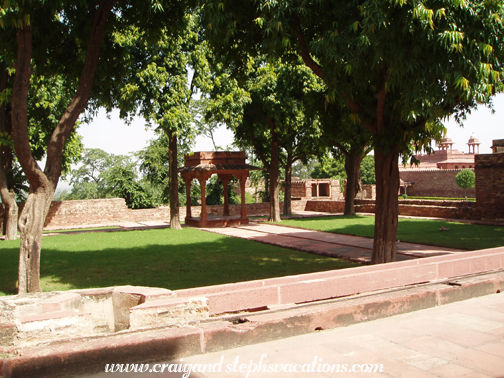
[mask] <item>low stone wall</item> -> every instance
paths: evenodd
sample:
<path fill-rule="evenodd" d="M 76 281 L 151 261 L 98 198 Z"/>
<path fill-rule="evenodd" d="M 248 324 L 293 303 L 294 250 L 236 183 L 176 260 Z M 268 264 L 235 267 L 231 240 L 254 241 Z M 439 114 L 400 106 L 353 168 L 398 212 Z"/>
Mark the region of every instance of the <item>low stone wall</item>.
<path fill-rule="evenodd" d="M 461 189 L 456 183 L 455 177 L 462 169 L 400 169 L 400 177 L 403 181 L 413 183 L 413 185 L 407 188 L 407 194 L 411 196 L 428 197 L 439 197 L 464 198 L 464 189 Z M 466 196 L 474 198 L 476 195 L 475 189 L 469 189 Z"/>
<path fill-rule="evenodd" d="M 504 153 L 495 153 L 493 154 L 486 154 L 476 155 L 476 166 L 475 170 L 476 176 L 476 184 L 475 186 L 478 209 L 484 218 L 489 219 L 504 219 Z"/>
<path fill-rule="evenodd" d="M 345 205 L 344 201 L 307 201 L 305 207 L 305 211 L 323 212 L 334 213 L 339 213 L 344 212 Z"/>
<path fill-rule="evenodd" d="M 149 209 L 131 209 L 127 207 L 124 199 L 120 198 L 111 198 L 107 199 L 61 201 L 53 201 L 46 219 L 45 227 L 54 228 L 67 228 L 79 226 L 106 224 L 118 224 L 130 222 L 165 221 L 169 222 L 170 218 L 170 208 L 167 206 Z M 260 216 L 269 214 L 269 203 L 254 203 L 246 205 L 248 216 Z M 223 205 L 216 206 L 207 206 L 207 213 L 210 215 L 223 215 Z M 306 201 L 293 201 L 292 210 L 305 210 Z M 241 209 L 241 205 L 229 205 L 230 215 L 240 215 Z M 201 212 L 201 206 L 192 206 L 191 210 L 192 216 L 199 216 Z M 186 208 L 184 206 L 179 209 L 180 218 L 184 219 L 186 215 Z M 0 202 L 0 224 L 3 213 L 3 206 Z M 19 204 L 20 207 L 19 214 L 21 214 L 23 204 Z M 283 210 L 283 201 L 280 205 L 281 212 Z"/>
<path fill-rule="evenodd" d="M 106 224 L 115 225 L 131 222 L 164 221 L 170 222 L 170 208 L 166 206 L 150 209 L 142 209 L 132 210 L 127 207 L 124 199 L 117 198 L 110 199 L 59 201 L 53 201 L 44 227 L 51 228 L 73 228 L 83 226 Z M 399 214 L 413 216 L 458 219 L 480 219 L 480 212 L 475 203 L 462 201 L 399 200 Z M 292 201 L 292 211 L 308 211 L 334 213 L 342 213 L 344 209 L 344 201 L 315 200 Z M 262 216 L 269 215 L 269 203 L 246 204 L 248 216 Z M 373 200 L 355 200 L 356 212 L 374 213 L 375 209 Z M 207 206 L 208 215 L 223 215 L 223 205 Z M 229 205 L 230 215 L 240 215 L 241 205 Z M 201 206 L 192 206 L 192 216 L 199 216 L 201 212 Z M 180 207 L 180 219 L 184 219 L 186 215 L 186 207 Z M 0 203 L 0 218 L 3 213 L 3 207 Z M 280 202 L 280 209 L 283 213 L 283 202 Z"/>
<path fill-rule="evenodd" d="M 452 219 L 479 219 L 479 213 L 474 202 L 458 201 L 440 201 L 418 200 L 399 200 L 399 215 L 408 216 L 430 217 Z M 356 212 L 367 213 L 375 213 L 375 201 L 369 200 L 355 200 L 355 208 Z"/>

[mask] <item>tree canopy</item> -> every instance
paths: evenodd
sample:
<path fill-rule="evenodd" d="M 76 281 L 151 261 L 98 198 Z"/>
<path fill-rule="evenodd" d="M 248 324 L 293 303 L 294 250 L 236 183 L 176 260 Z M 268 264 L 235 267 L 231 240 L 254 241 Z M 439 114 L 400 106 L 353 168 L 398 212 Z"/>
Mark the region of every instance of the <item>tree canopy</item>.
<path fill-rule="evenodd" d="M 503 90 L 502 44 L 504 4 L 498 1 L 457 1 L 351 0 L 306 2 L 301 0 L 272 1 L 266 0 L 233 2 L 214 0 L 207 7 L 206 20 L 209 36 L 214 45 L 229 49 L 228 59 L 240 59 L 242 50 L 264 51 L 273 59 L 286 51 L 298 54 L 309 68 L 325 82 L 329 89 L 328 100 L 346 107 L 352 117 L 361 122 L 372 134 L 375 155 L 377 194 L 374 249 L 372 259 L 374 263 L 393 261 L 395 257 L 398 208 L 397 193 L 399 185 L 398 162 L 400 153 L 409 153 L 412 146 L 420 150 L 432 137 L 439 134 L 439 123 L 434 120 L 453 114 L 459 120 L 479 103 L 488 103 L 493 94 Z"/>
<path fill-rule="evenodd" d="M 467 200 L 467 189 L 469 189 L 474 188 L 475 184 L 475 174 L 473 170 L 468 169 L 464 169 L 459 172 L 455 177 L 457 185 L 461 188 L 465 190 L 464 191 L 465 200 Z"/>
<path fill-rule="evenodd" d="M 0 10 L 0 26 L 16 36 L 16 44 L 7 55 L 13 58 L 15 73 L 12 86 L 11 116 L 13 144 L 17 158 L 30 184 L 30 191 L 19 221 L 21 240 L 19 272 L 19 293 L 40 291 L 40 254 L 44 221 L 63 168 L 63 151 L 78 119 L 89 103 L 97 105 L 110 104 L 123 70 L 123 50 L 114 40 L 112 31 L 127 30 L 137 27 L 147 32 L 153 42 L 161 29 L 165 28 L 173 36 L 177 34 L 185 13 L 194 2 L 190 0 L 155 1 L 147 5 L 140 1 L 129 1 L 101 0 L 84 2 L 62 1 L 33 1 L 5 1 Z M 55 117 L 58 121 L 48 139 L 46 164 L 43 171 L 37 163 L 29 139 L 28 95 L 34 66 L 47 77 L 55 77 L 60 74 L 74 83 L 71 98 L 60 115 Z M 92 86 L 96 79 L 99 85 Z"/>

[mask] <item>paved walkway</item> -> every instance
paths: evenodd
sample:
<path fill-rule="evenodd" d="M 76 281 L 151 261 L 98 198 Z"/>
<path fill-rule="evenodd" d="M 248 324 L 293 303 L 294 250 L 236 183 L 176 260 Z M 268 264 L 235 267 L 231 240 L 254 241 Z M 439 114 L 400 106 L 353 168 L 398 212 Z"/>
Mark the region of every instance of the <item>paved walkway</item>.
<path fill-rule="evenodd" d="M 265 243 L 323 255 L 346 258 L 362 262 L 370 262 L 373 246 L 373 239 L 364 237 L 338 234 L 283 226 L 279 225 L 263 223 L 252 223 L 244 226 L 217 228 L 204 228 L 205 231 L 217 233 L 229 236 L 238 237 Z M 397 261 L 421 257 L 426 257 L 463 252 L 462 250 L 402 242 L 397 242 Z"/>
<path fill-rule="evenodd" d="M 322 331 L 280 340 L 191 357 L 167 363 L 200 364 L 213 364 L 215 372 L 191 373 L 191 378 L 237 378 L 241 377 L 262 378 L 304 377 L 309 378 L 345 377 L 431 378 L 435 377 L 452 378 L 504 378 L 504 294 L 493 294 L 486 296 L 446 305 L 335 329 Z M 382 364 L 382 372 L 364 373 L 323 373 L 325 364 L 339 364 L 350 369 L 356 364 Z M 275 373 L 257 372 L 246 373 L 251 362 L 258 365 L 262 358 L 263 367 L 281 363 L 287 368 L 307 369 L 315 369 L 308 372 L 279 372 Z M 143 377 L 182 377 L 183 373 L 114 373 L 114 377 L 138 378 Z M 88 377 L 99 378 L 110 377 L 108 372 Z M 243 371 L 239 371 L 241 364 L 245 364 Z M 364 365 L 357 368 L 366 369 Z"/>

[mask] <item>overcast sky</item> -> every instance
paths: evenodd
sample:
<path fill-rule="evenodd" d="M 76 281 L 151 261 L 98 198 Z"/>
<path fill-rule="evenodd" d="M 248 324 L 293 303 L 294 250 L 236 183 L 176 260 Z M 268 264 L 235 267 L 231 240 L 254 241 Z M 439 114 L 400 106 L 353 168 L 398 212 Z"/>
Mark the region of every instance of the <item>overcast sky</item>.
<path fill-rule="evenodd" d="M 130 127 L 120 120 L 116 112 L 111 114 L 111 118 L 107 119 L 105 112 L 101 112 L 90 125 L 83 125 L 79 128 L 79 132 L 83 137 L 84 148 L 99 148 L 109 153 L 116 154 L 127 154 L 145 148 L 149 140 L 155 137 L 153 130 L 145 128 L 143 120 L 138 118 Z M 494 97 L 494 105 L 495 113 L 482 106 L 470 115 L 464 123 L 464 127 L 461 127 L 453 121 L 449 120 L 444 124 L 448 129 L 448 135 L 454 142 L 453 149 L 468 153 L 467 143 L 470 137 L 474 133 L 481 143 L 480 148 L 480 153 L 491 153 L 492 139 L 504 139 L 504 93 Z M 218 131 L 215 139 L 219 146 L 224 147 L 231 144 L 233 139 L 233 134 L 223 126 Z M 213 151 L 213 146 L 209 138 L 198 137 L 194 151 Z"/>

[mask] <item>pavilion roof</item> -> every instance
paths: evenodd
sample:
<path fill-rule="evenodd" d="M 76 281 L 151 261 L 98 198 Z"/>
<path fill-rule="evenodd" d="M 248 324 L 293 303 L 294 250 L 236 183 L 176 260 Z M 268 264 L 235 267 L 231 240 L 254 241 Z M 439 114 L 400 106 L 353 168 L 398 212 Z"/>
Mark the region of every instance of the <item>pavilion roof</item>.
<path fill-rule="evenodd" d="M 258 170 L 262 169 L 248 164 L 198 164 L 200 165 L 186 166 L 178 168 L 178 172 L 190 172 L 205 171 L 219 173 L 227 171 L 249 170 Z"/>

